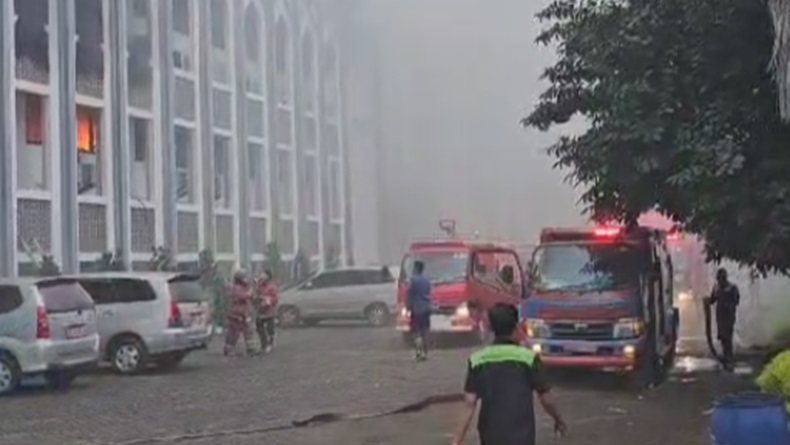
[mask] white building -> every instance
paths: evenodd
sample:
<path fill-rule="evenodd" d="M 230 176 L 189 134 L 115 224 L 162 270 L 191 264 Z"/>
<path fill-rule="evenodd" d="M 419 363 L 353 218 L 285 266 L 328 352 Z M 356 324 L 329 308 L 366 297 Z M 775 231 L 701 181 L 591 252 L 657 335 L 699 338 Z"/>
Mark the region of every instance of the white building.
<path fill-rule="evenodd" d="M 196 262 L 200 251 L 210 248 L 221 261 L 258 267 L 263 262 L 266 243 L 275 240 L 287 261 L 303 250 L 317 268 L 333 254 L 345 262 L 351 245 L 349 182 L 346 171 L 341 53 L 332 19 L 324 2 L 305 0 L 5 0 L 0 3 L 0 101 L 3 156 L 0 207 L 2 219 L 3 276 L 30 272 L 30 249 L 51 252 L 64 271 L 73 273 L 105 252 L 121 251 L 128 267 L 145 268 L 155 245 L 170 248 L 182 265 Z"/>

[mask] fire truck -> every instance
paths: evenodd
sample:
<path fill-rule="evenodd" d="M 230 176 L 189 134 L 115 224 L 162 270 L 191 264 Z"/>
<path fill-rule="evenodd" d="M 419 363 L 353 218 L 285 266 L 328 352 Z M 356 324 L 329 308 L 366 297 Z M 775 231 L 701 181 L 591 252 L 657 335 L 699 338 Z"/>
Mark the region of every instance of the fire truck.
<path fill-rule="evenodd" d="M 487 321 L 485 315 L 488 309 L 497 303 L 506 303 L 518 308 L 524 296 L 523 271 L 517 251 L 510 246 L 482 241 L 449 238 L 416 242 L 411 244 L 402 261 L 397 293 L 398 311 L 396 327 L 403 335 L 405 341 L 410 341 L 409 330 L 410 314 L 406 306 L 410 274 L 415 261 L 421 261 L 425 266 L 424 273 L 432 283 L 432 299 L 434 306 L 431 318 L 431 331 L 442 334 L 465 335 L 482 340 L 487 337 Z"/>
<path fill-rule="evenodd" d="M 666 231 L 643 227 L 546 228 L 542 231 L 540 241 L 532 256 L 532 267 L 523 312 L 527 336 L 526 345 L 542 356 L 543 363 L 548 366 L 576 367 L 618 371 L 634 377 L 640 384 L 651 384 L 674 360 L 679 315 L 673 304 L 673 272 Z"/>

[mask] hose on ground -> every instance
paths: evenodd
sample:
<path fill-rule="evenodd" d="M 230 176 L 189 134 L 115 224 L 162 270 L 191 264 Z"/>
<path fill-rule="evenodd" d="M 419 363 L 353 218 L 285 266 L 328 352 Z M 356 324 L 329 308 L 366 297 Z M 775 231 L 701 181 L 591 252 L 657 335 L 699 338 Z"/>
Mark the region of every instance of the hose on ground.
<path fill-rule="evenodd" d="M 713 339 L 712 330 L 712 325 L 711 304 L 703 301 L 703 309 L 705 325 L 705 332 L 708 348 L 713 358 L 715 358 L 718 362 L 724 366 L 724 360 L 722 356 L 718 352 L 715 347 Z"/>

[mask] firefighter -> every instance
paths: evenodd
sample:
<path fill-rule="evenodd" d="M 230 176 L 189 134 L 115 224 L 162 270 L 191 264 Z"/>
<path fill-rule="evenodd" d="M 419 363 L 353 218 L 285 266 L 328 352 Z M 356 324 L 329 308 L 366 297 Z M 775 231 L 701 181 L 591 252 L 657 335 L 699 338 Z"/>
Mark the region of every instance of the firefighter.
<path fill-rule="evenodd" d="M 275 321 L 278 299 L 278 291 L 277 286 L 272 277 L 271 271 L 265 270 L 257 286 L 255 303 L 256 309 L 256 328 L 260 341 L 261 348 L 267 353 L 271 352 L 274 345 L 275 335 Z"/>
<path fill-rule="evenodd" d="M 227 327 L 224 351 L 224 356 L 229 356 L 235 349 L 240 336 L 243 337 L 246 349 L 248 355 L 255 355 L 255 351 L 252 344 L 252 332 L 250 328 L 249 321 L 251 304 L 252 292 L 246 272 L 242 270 L 237 270 L 234 275 L 233 280 L 228 296 L 229 299 L 227 321 Z"/>
<path fill-rule="evenodd" d="M 723 268 L 719 268 L 716 274 L 716 283 L 714 286 L 710 297 L 706 299 L 706 303 L 710 305 L 715 305 L 716 313 L 716 321 L 718 337 L 722 348 L 723 362 L 725 369 L 732 370 L 734 365 L 734 347 L 733 343 L 734 335 L 734 328 L 736 321 L 736 314 L 740 299 L 740 295 L 738 287 L 729 281 L 727 271 Z"/>

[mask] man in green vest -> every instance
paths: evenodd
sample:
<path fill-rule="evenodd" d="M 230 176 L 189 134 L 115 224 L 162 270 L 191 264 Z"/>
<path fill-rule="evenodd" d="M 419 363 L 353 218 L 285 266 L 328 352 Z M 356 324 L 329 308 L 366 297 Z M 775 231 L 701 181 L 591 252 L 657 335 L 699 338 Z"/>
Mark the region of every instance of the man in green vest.
<path fill-rule="evenodd" d="M 559 437 L 564 435 L 567 428 L 551 396 L 538 355 L 514 341 L 518 320 L 518 310 L 511 305 L 499 304 L 488 311 L 490 326 L 495 335 L 494 344 L 471 355 L 465 386 L 465 410 L 460 427 L 452 444 L 459 445 L 463 443 L 472 419 L 479 405 L 478 431 L 481 445 L 535 445 L 535 416 L 533 404 L 533 393 L 537 393 L 541 406 L 554 419 L 554 432 Z"/>

